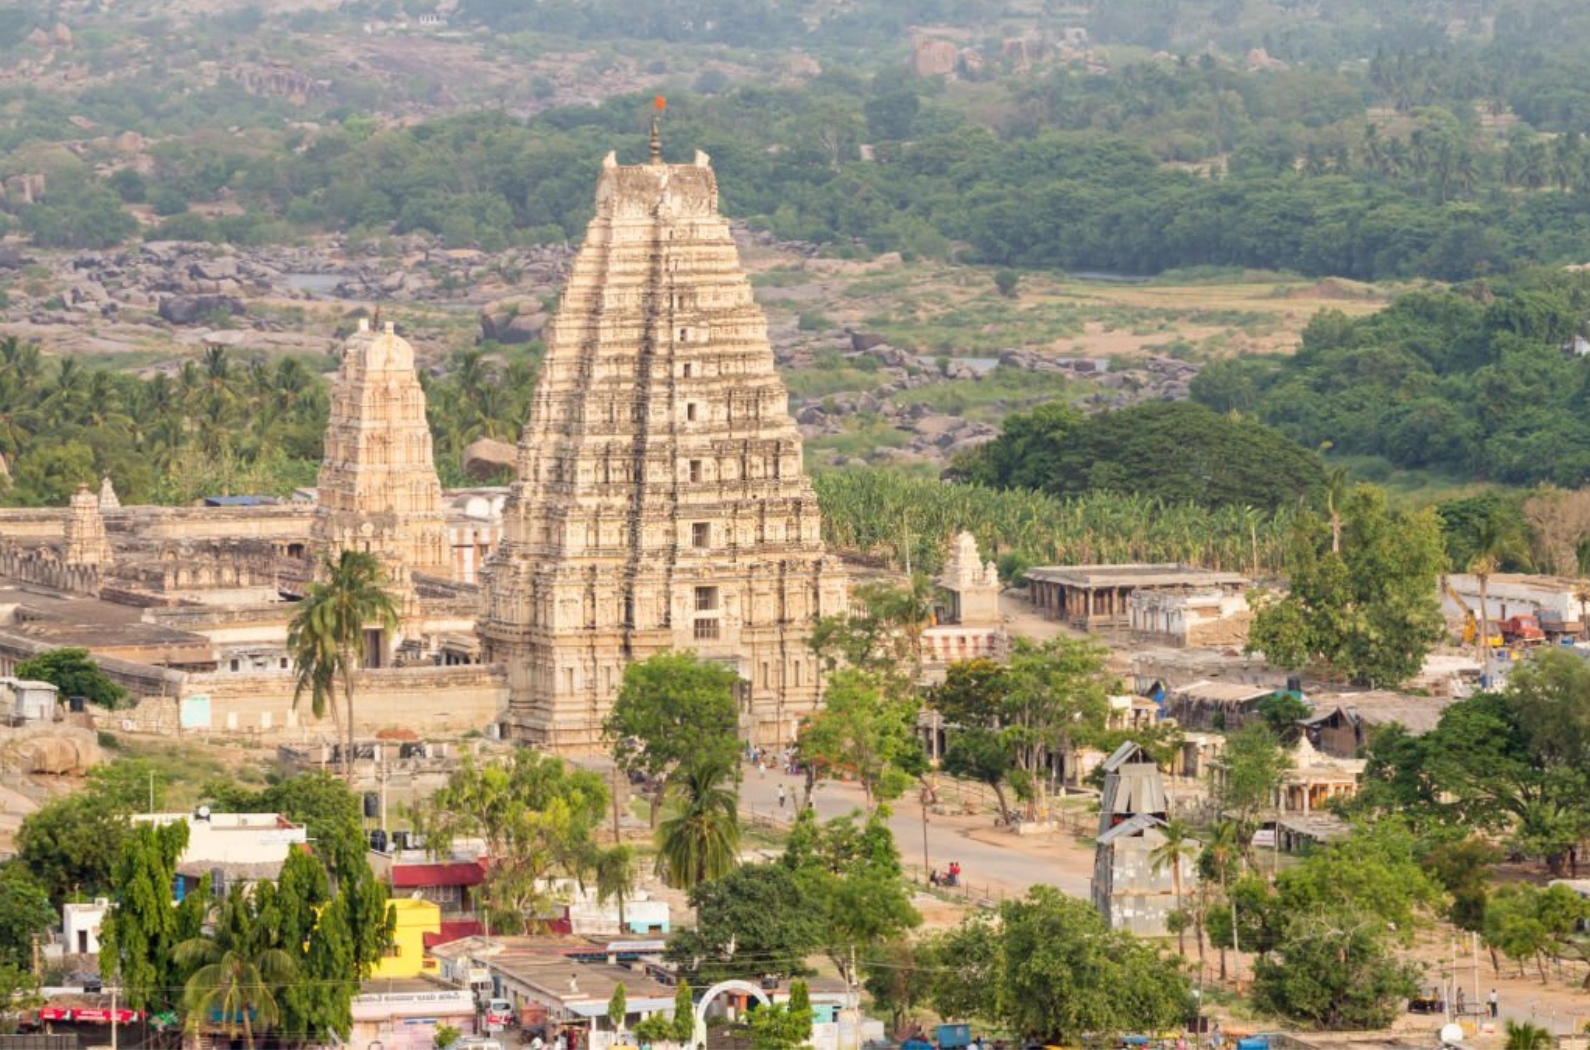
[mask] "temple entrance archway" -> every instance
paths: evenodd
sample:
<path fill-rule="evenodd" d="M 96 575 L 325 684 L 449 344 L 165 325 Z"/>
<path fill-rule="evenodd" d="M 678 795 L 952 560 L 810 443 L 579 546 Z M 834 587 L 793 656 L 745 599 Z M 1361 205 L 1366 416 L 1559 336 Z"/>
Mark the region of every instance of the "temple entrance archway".
<path fill-rule="evenodd" d="M 707 1024 L 707 1013 L 710 1006 L 718 997 L 728 992 L 736 992 L 753 997 L 763 1006 L 773 1005 L 771 1000 L 764 990 L 747 981 L 735 979 L 721 982 L 709 988 L 696 1005 L 694 1012 L 695 1029 L 692 1039 L 692 1047 L 702 1047 L 706 1046 Z"/>

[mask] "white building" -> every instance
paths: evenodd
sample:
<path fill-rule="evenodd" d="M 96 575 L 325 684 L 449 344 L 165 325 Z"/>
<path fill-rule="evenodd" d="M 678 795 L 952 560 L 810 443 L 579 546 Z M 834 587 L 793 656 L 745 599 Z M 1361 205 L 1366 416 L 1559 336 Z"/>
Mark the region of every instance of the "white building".
<path fill-rule="evenodd" d="M 1498 573 L 1487 577 L 1487 599 L 1482 613 L 1478 578 L 1469 574 L 1452 574 L 1447 577 L 1448 589 L 1441 594 L 1442 609 L 1449 621 L 1461 622 L 1466 612 L 1488 619 L 1492 627 L 1515 616 L 1538 616 L 1542 628 L 1576 633 L 1580 628 L 1582 605 L 1574 597 L 1579 582 L 1571 578 L 1533 574 Z"/>
<path fill-rule="evenodd" d="M 111 908 L 110 900 L 99 898 L 91 903 L 66 903 L 62 909 L 62 949 L 65 954 L 96 955 L 100 952 L 100 933 L 105 916 Z"/>
<path fill-rule="evenodd" d="M 7 677 L 0 679 L 0 712 L 22 722 L 50 721 L 56 716 L 58 705 L 58 687 L 48 682 Z"/>
<path fill-rule="evenodd" d="M 192 813 L 134 815 L 133 821 L 162 826 L 185 821 L 189 829 L 189 841 L 177 865 L 178 883 L 175 889 L 178 901 L 194 889 L 205 875 L 212 876 L 212 889 L 223 891 L 233 881 L 250 882 L 275 879 L 293 847 L 307 843 L 307 831 L 279 814 L 269 813 L 214 814 L 204 806 Z"/>
<path fill-rule="evenodd" d="M 1240 646 L 1246 642 L 1251 615 L 1245 592 L 1231 587 L 1212 586 L 1161 590 L 1136 589 L 1127 599 L 1129 630 L 1157 641 L 1181 647 L 1211 647 Z"/>

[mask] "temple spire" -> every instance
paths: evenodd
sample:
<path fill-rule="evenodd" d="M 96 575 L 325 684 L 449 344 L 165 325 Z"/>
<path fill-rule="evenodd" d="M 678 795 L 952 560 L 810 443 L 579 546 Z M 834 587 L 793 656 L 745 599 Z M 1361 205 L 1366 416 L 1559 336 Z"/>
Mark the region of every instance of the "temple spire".
<path fill-rule="evenodd" d="M 662 153 L 660 131 L 660 118 L 666 107 L 666 100 L 661 96 L 655 96 L 654 101 L 654 108 L 650 126 L 649 156 L 651 164 L 662 164 Z"/>

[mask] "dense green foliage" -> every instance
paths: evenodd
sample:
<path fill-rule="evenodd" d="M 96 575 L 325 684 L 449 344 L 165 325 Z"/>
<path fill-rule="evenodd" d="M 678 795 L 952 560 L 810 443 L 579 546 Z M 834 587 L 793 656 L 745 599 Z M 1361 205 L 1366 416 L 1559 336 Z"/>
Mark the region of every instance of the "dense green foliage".
<path fill-rule="evenodd" d="M 615 761 L 625 774 L 649 780 L 654 824 L 670 775 L 683 764 L 696 761 L 716 761 L 732 768 L 740 749 L 737 734 L 740 716 L 734 693 L 739 681 L 735 671 L 723 664 L 699 658 L 695 653 L 667 651 L 626 665 L 617 699 L 603 726 L 604 738 L 611 744 Z"/>
<path fill-rule="evenodd" d="M 63 648 L 49 651 L 18 663 L 13 672 L 17 678 L 44 681 L 56 685 L 62 700 L 80 696 L 97 705 L 113 710 L 121 706 L 128 698 L 128 692 L 105 675 L 91 658 L 88 650 L 80 648 Z"/>
<path fill-rule="evenodd" d="M 1567 853 L 1590 828 L 1590 675 L 1590 667 L 1574 654 L 1543 651 L 1514 671 L 1502 693 L 1483 693 L 1445 708 L 1434 731 L 1415 738 L 1393 726 L 1371 738 L 1361 807 L 1402 812 L 1422 823 L 1508 835 L 1518 853 L 1545 858 L 1554 873 L 1564 871 Z"/>
<path fill-rule="evenodd" d="M 1251 412 L 1307 446 L 1329 443 L 1336 452 L 1380 456 L 1402 468 L 1433 468 L 1517 485 L 1547 481 L 1573 489 L 1590 477 L 1590 363 L 1564 353 L 1563 346 L 1583 331 L 1590 309 L 1590 277 L 1538 271 L 1511 282 L 1405 294 L 1380 313 L 1354 320 L 1327 310 L 1307 327 L 1300 351 L 1290 358 L 1229 360 L 1211 365 L 1192 382 L 1193 397 L 1216 410 Z"/>
<path fill-rule="evenodd" d="M 669 940 L 666 955 L 694 985 L 710 985 L 726 979 L 757 979 L 765 975 L 798 976 L 808 973 L 807 957 L 828 944 L 820 910 L 807 900 L 799 874 L 783 864 L 744 865 L 720 878 L 698 884 L 691 891 L 689 901 L 696 914 L 696 926 L 677 931 Z"/>
<path fill-rule="evenodd" d="M 1110 930 L 1091 903 L 1065 896 L 1050 886 L 1033 887 L 1024 898 L 1002 902 L 996 912 L 976 914 L 932 942 L 931 958 L 941 970 L 933 982 L 932 1003 L 943 1017 L 976 1018 L 1026 1037 L 1064 1045 L 1078 1041 L 1085 1033 L 1116 1033 L 1170 1030 L 1180 1025 L 1190 1013 L 1191 989 L 1176 963 L 1163 959 L 1153 946 L 1126 933 Z"/>
<path fill-rule="evenodd" d="M 1271 511 L 1299 500 L 1324 484 L 1324 472 L 1318 457 L 1269 427 L 1247 418 L 1224 416 L 1197 405 L 1184 403 L 1152 403 L 1086 416 L 1067 406 L 1054 403 L 1005 417 L 1002 436 L 962 457 L 955 470 L 967 480 L 995 488 L 1024 488 L 1046 492 L 1062 498 L 1107 491 L 1170 503 L 1264 508 Z"/>
<path fill-rule="evenodd" d="M 1290 514 L 1283 510 L 1273 515 L 1232 506 L 1216 509 L 1106 492 L 1062 500 L 1046 494 L 1021 490 L 1000 491 L 973 484 L 949 484 L 886 470 L 848 469 L 820 474 L 813 480 L 822 506 L 825 541 L 838 548 L 887 559 L 894 567 L 933 571 L 941 567 L 949 543 L 960 530 L 973 532 L 985 557 L 998 558 L 1002 577 L 1014 580 L 1031 565 L 1130 562 L 1177 562 L 1214 568 L 1276 570 L 1282 566 L 1286 541 L 1290 534 Z"/>
<path fill-rule="evenodd" d="M 398 600 L 391 589 L 385 566 L 375 553 L 344 548 L 333 557 L 329 552 L 321 557 L 316 580 L 310 581 L 287 626 L 286 649 L 293 661 L 295 684 L 292 700 L 294 710 L 307 693 L 314 718 L 324 718 L 328 711 L 345 732 L 341 768 L 351 780 L 354 759 L 355 695 L 354 678 L 368 644 L 367 631 L 376 631 L 388 639 L 398 628 Z"/>
<path fill-rule="evenodd" d="M 0 337 L 0 450 L 12 474 L 9 484 L 0 478 L 0 501 L 22 505 L 63 505 L 77 486 L 110 475 L 124 502 L 186 504 L 206 495 L 253 493 L 282 496 L 316 481 L 328 411 L 327 384 L 318 361 L 286 356 L 272 363 L 259 353 L 242 360 L 219 347 L 208 349 L 200 360 L 186 359 L 172 375 L 163 370 L 144 378 L 108 367 L 83 366 L 75 357 L 45 357 L 36 345 Z M 483 348 L 458 353 L 441 379 L 420 373 L 427 392 L 427 413 L 435 438 L 438 471 L 445 484 L 463 484 L 462 451 L 479 436 L 514 439 L 527 416 L 540 347 L 507 351 L 501 364 L 487 358 Z"/>
<path fill-rule="evenodd" d="M 850 949 L 894 941 L 919 925 L 923 920 L 912 904 L 912 892 L 904 879 L 899 851 L 884 817 L 875 811 L 858 822 L 859 814 L 819 823 L 813 810 L 806 807 L 797 818 L 779 862 L 795 873 L 810 908 L 817 910 L 826 935 L 824 949 L 842 976 L 853 978 Z"/>
<path fill-rule="evenodd" d="M 582 878 L 596 870 L 600 855 L 595 836 L 606 815 L 611 796 L 602 774 L 572 767 L 559 758 L 517 748 L 506 762 L 479 766 L 468 760 L 449 777 L 447 784 L 410 811 L 416 829 L 437 853 L 444 852 L 457 838 L 483 839 L 489 861 L 487 880 L 481 888 L 479 905 L 489 913 L 494 930 L 530 932 L 551 912 L 550 879 Z"/>
<path fill-rule="evenodd" d="M 53 904 L 108 894 L 116 885 L 115 872 L 131 814 L 156 810 L 164 796 L 167 779 L 142 761 L 122 760 L 93 769 L 84 788 L 45 804 L 24 819 L 16 837 L 17 858 L 46 889 Z"/>
<path fill-rule="evenodd" d="M 1248 640 L 1249 651 L 1263 652 L 1270 663 L 1287 668 L 1309 667 L 1364 685 L 1395 686 L 1415 675 L 1445 630 L 1436 595 L 1437 576 L 1446 564 L 1439 522 L 1432 510 L 1409 513 L 1388 509 L 1383 491 L 1360 485 L 1346 494 L 1336 524 L 1306 512 L 1296 518 L 1288 572 L 1290 591 L 1283 597 L 1267 596 L 1258 606 Z"/>
<path fill-rule="evenodd" d="M 58 922 L 58 915 L 51 903 L 46 889 L 21 861 L 11 860 L 0 865 L 0 965 L 32 967 L 32 938 L 36 935 L 42 936 Z"/>

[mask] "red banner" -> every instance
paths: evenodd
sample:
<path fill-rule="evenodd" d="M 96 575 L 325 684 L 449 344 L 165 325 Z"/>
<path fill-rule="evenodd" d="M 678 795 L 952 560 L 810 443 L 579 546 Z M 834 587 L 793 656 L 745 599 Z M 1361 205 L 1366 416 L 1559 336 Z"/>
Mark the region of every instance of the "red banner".
<path fill-rule="evenodd" d="M 83 1008 L 71 1010 L 69 1020 L 79 1023 L 110 1024 L 112 1020 L 112 1011 L 105 1008 Z M 116 1024 L 126 1024 L 141 1020 L 142 1014 L 138 1011 L 123 1009 L 114 1010 L 114 1019 Z"/>
<path fill-rule="evenodd" d="M 68 1021 L 71 1017 L 71 1012 L 69 1009 L 57 1007 L 46 1007 L 38 1010 L 38 1016 L 40 1021 Z"/>

